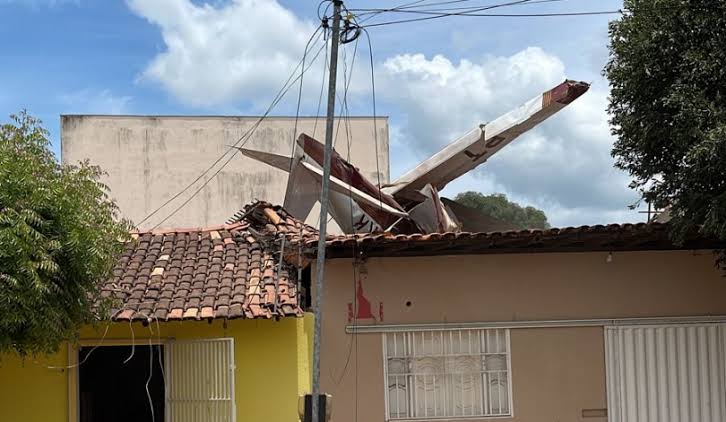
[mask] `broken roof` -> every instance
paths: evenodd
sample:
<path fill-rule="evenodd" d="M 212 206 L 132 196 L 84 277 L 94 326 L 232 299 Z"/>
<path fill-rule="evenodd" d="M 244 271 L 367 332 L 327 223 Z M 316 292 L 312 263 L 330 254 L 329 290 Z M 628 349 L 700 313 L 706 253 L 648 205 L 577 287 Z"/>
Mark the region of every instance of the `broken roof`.
<path fill-rule="evenodd" d="M 135 232 L 113 271 L 113 278 L 102 285 L 101 297 L 117 299 L 111 313 L 111 319 L 115 321 L 186 320 L 222 318 L 269 318 L 301 315 L 301 292 L 297 282 L 297 265 L 306 266 L 308 262 L 296 252 L 300 237 L 318 236 L 316 230 L 293 218 L 282 209 L 263 202 L 257 202 L 245 207 L 237 221 L 225 225 L 203 228 L 169 229 L 146 232 Z"/>
<path fill-rule="evenodd" d="M 358 254 L 382 257 L 481 254 L 571 252 L 669 250 L 679 250 L 716 249 L 724 247 L 724 243 L 695 234 L 688 237 L 682 245 L 676 245 L 670 240 L 667 223 L 639 223 L 635 224 L 617 224 L 531 230 L 483 232 L 478 233 L 464 232 L 455 232 L 424 234 L 413 234 L 371 233 L 339 236 L 327 241 L 327 256 L 331 258 L 352 257 Z"/>
<path fill-rule="evenodd" d="M 132 237 L 114 270 L 112 279 L 102 285 L 101 296 L 116 299 L 110 318 L 115 321 L 152 321 L 284 317 L 301 315 L 302 294 L 297 278 L 297 269 L 306 267 L 314 255 L 318 234 L 317 230 L 294 218 L 281 207 L 264 202 L 256 202 L 245 207 L 224 225 L 204 228 L 171 229 L 132 233 Z M 352 257 L 358 255 L 386 257 L 479 254 L 702 249 L 723 249 L 723 243 L 696 235 L 688 237 L 683 245 L 676 245 L 669 239 L 667 223 L 652 223 L 600 225 L 536 230 L 481 232 L 457 232 L 398 235 L 389 232 L 334 236 L 327 235 L 327 257 L 332 258 Z"/>

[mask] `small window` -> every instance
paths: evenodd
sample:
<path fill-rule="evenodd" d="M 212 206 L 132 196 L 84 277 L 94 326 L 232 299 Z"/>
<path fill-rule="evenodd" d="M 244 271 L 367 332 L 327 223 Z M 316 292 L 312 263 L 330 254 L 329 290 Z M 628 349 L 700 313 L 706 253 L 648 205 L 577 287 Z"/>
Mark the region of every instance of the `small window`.
<path fill-rule="evenodd" d="M 512 408 L 509 329 L 467 329 L 462 330 L 418 331 L 388 333 L 384 334 L 385 375 L 387 384 L 385 391 L 387 420 L 461 418 L 503 416 L 512 416 Z"/>

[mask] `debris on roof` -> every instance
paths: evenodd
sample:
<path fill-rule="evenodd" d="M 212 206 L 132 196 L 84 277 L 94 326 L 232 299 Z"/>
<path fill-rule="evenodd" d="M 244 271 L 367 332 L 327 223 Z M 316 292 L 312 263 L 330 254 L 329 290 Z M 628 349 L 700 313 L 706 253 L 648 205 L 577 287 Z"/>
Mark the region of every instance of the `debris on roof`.
<path fill-rule="evenodd" d="M 282 209 L 265 202 L 257 202 L 245 207 L 237 221 L 220 226 L 203 228 L 167 229 L 148 232 L 135 232 L 113 271 L 113 278 L 102 285 L 101 297 L 116 299 L 110 318 L 115 321 L 149 321 L 194 320 L 220 318 L 270 318 L 302 315 L 302 300 L 297 278 L 297 266 L 305 267 L 311 262 L 300 254 L 301 239 L 317 239 L 317 230 L 291 217 Z"/>

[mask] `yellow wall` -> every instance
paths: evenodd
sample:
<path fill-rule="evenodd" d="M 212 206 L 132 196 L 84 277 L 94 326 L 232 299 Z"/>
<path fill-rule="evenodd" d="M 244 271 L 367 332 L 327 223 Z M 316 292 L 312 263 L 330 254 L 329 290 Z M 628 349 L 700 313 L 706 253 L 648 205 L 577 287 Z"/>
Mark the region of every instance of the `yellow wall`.
<path fill-rule="evenodd" d="M 145 343 L 151 337 L 184 339 L 234 337 L 236 370 L 235 386 L 237 421 L 297 421 L 297 396 L 310 390 L 310 337 L 312 333 L 312 316 L 307 314 L 303 319 L 285 318 L 278 322 L 270 320 L 240 320 L 228 321 L 225 329 L 221 320 L 212 323 L 191 321 L 167 323 L 160 323 L 161 333 L 156 333 L 156 325 L 145 327 L 138 323 L 133 324 L 134 337 L 137 344 Z M 68 418 L 68 372 L 74 369 L 52 369 L 48 366 L 65 366 L 68 361 L 67 347 L 63 347 L 61 351 L 53 356 L 21 359 L 12 355 L 0 355 L 0 422 L 66 422 Z M 130 341 L 132 328 L 127 324 L 111 324 L 104 341 L 111 342 L 122 340 Z M 82 329 L 81 339 L 85 341 L 101 338 L 107 325 L 103 324 L 98 327 Z"/>

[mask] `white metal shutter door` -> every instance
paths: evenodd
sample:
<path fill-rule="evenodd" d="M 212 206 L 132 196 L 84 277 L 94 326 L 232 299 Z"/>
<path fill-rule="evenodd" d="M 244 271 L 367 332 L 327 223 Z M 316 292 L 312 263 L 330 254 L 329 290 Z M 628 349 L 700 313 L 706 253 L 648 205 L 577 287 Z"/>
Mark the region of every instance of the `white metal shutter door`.
<path fill-rule="evenodd" d="M 235 422 L 234 385 L 234 348 L 232 339 L 209 339 L 211 340 L 173 341 L 165 344 L 166 410 L 166 422 Z"/>
<path fill-rule="evenodd" d="M 726 418 L 726 368 L 724 360 L 726 356 L 726 330 L 724 324 L 705 324 L 697 325 L 605 327 L 605 335 L 608 408 L 609 422 L 723 422 Z"/>

